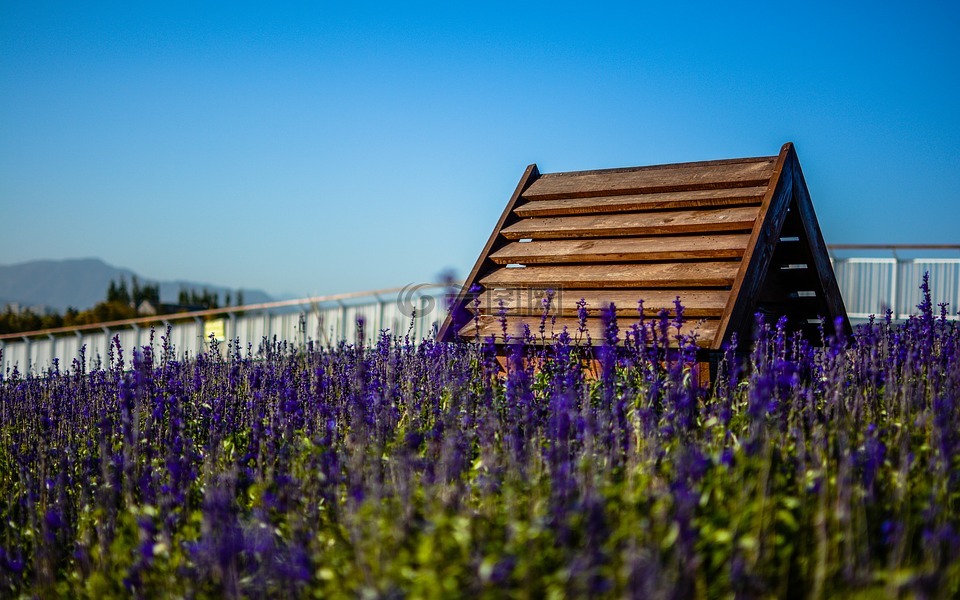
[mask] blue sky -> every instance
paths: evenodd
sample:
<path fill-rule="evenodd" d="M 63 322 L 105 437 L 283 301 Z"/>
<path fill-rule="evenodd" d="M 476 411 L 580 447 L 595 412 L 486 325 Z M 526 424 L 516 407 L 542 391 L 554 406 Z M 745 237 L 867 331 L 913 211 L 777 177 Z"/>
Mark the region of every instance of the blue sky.
<path fill-rule="evenodd" d="M 536 162 L 542 173 L 776 154 L 784 141 L 795 143 L 827 243 L 960 243 L 960 10 L 954 2 L 608 4 L 592 7 L 552 3 L 337 4 L 59 3 L 1 1 L 0 6 L 0 265 L 37 259 L 97 257 L 155 279 L 181 278 L 296 295 L 354 291 L 434 280 L 445 268 L 466 276 L 527 164 Z"/>

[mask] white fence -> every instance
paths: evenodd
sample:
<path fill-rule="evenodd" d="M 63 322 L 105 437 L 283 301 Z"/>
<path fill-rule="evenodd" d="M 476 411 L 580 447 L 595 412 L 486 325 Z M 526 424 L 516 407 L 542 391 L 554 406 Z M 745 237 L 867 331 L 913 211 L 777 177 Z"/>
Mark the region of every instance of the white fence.
<path fill-rule="evenodd" d="M 243 351 L 257 352 L 263 343 L 276 340 L 297 344 L 310 342 L 333 346 L 341 340 L 357 343 L 356 322 L 361 316 L 365 322 L 364 343 L 371 344 L 383 329 L 393 335 L 409 335 L 414 342 L 432 335 L 434 325 L 445 317 L 446 290 L 438 285 L 430 284 L 395 289 L 310 298 L 155 318 L 153 347 L 158 350 L 168 323 L 171 328 L 171 341 L 179 355 L 194 355 L 209 347 L 211 333 L 221 342 L 224 350 L 228 341 L 238 340 Z M 834 258 L 833 263 L 848 315 L 855 323 L 875 315 L 881 318 L 889 307 L 897 319 L 904 319 L 917 312 L 916 306 L 922 301 L 920 287 L 924 273 L 929 273 L 931 296 L 934 303 L 948 302 L 948 314 L 955 319 L 960 305 L 960 258 Z M 0 336 L 0 369 L 6 374 L 16 366 L 21 371 L 43 372 L 59 359 L 61 370 L 70 369 L 81 348 L 85 348 L 85 367 L 89 368 L 99 359 L 105 362 L 113 339 L 117 337 L 127 360 L 133 348 L 150 344 L 151 329 L 142 323 L 122 322 L 93 327 L 56 330 L 13 336 Z"/>
<path fill-rule="evenodd" d="M 128 365 L 133 348 L 151 345 L 158 353 L 169 325 L 171 343 L 178 356 L 195 356 L 199 351 L 209 349 L 212 335 L 220 344 L 222 352 L 226 352 L 227 342 L 238 340 L 243 354 L 260 351 L 264 344 L 274 340 L 296 344 L 316 343 L 326 346 L 344 341 L 351 344 L 358 342 L 358 319 L 363 319 L 363 342 L 373 344 L 383 329 L 391 335 L 408 336 L 416 342 L 432 335 L 436 324 L 445 317 L 446 290 L 440 285 L 428 284 L 403 288 L 319 297 L 176 315 L 157 316 L 149 326 L 143 319 L 111 323 L 101 326 L 63 329 L 0 337 L 0 368 L 4 377 L 16 367 L 20 372 L 41 373 L 58 361 L 60 370 L 73 370 L 73 363 L 84 349 L 84 367 L 88 369 L 100 362 L 106 364 L 114 338 L 118 339 Z"/>

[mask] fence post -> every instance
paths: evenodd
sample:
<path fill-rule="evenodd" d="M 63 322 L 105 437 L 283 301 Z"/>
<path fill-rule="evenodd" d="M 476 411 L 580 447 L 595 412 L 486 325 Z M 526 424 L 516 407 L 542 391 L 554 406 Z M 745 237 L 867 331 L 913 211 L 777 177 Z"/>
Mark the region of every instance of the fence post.
<path fill-rule="evenodd" d="M 337 300 L 337 304 L 339 305 L 339 313 L 338 317 L 339 321 L 339 341 L 341 340 L 346 341 L 346 306 L 342 300 Z"/>
<path fill-rule="evenodd" d="M 197 337 L 199 340 L 199 344 L 197 348 L 195 354 L 198 355 L 206 349 L 205 345 L 206 341 L 205 339 L 204 332 L 203 320 L 199 317 L 195 316 L 194 320 L 198 328 L 198 333 Z"/>
<path fill-rule="evenodd" d="M 55 360 L 57 359 L 56 348 L 56 339 L 54 335 L 48 332 L 47 336 L 50 342 L 49 362 L 50 368 L 52 368 Z"/>
<path fill-rule="evenodd" d="M 239 337 L 237 333 L 237 320 L 235 312 L 227 312 L 228 324 L 226 328 L 229 332 L 229 337 L 225 331 L 225 336 L 227 339 L 228 344 L 236 343 L 235 351 L 239 353 Z"/>
<path fill-rule="evenodd" d="M 25 356 L 27 364 L 24 373 L 29 373 L 32 367 L 32 351 L 31 341 L 28 336 L 23 336 L 22 339 L 24 340 L 25 348 Z"/>
<path fill-rule="evenodd" d="M 105 333 L 106 342 L 105 355 L 101 358 L 107 359 L 109 358 L 110 350 L 112 346 L 111 332 L 110 328 L 105 326 L 101 326 L 101 330 Z"/>
<path fill-rule="evenodd" d="M 142 331 L 140 327 L 135 323 L 131 324 L 131 326 L 134 331 L 134 350 L 139 349 L 142 344 Z"/>
<path fill-rule="evenodd" d="M 893 266 L 893 270 L 891 278 L 891 290 L 890 309 L 894 319 L 898 320 L 900 319 L 899 308 L 899 285 L 901 265 L 901 261 L 894 251 L 894 257 L 895 261 Z"/>
<path fill-rule="evenodd" d="M 264 348 L 265 353 L 269 348 L 272 332 L 271 329 L 271 318 L 269 312 L 264 311 L 263 316 L 264 342 L 266 345 Z"/>
<path fill-rule="evenodd" d="M 84 349 L 84 338 L 83 334 L 81 330 L 76 330 L 75 332 L 77 339 L 77 346 L 78 358 L 81 350 Z M 88 358 L 86 355 L 86 352 L 84 352 L 84 364 L 80 366 L 84 370 L 86 370 L 88 366 L 87 362 Z"/>
<path fill-rule="evenodd" d="M 380 331 L 384 329 L 385 309 L 385 302 L 381 296 L 375 292 L 374 296 L 378 303 L 377 320 L 376 330 L 374 330 L 374 344 L 379 338 Z"/>

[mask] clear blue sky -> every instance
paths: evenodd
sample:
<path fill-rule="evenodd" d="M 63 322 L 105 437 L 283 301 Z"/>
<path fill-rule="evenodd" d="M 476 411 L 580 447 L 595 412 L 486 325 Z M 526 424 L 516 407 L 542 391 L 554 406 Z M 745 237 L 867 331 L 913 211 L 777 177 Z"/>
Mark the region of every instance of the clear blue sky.
<path fill-rule="evenodd" d="M 335 4 L 93 3 L 4 2 L 0 3 L 0 265 L 45 258 L 97 257 L 155 279 L 183 278 L 274 293 L 317 294 L 387 287 L 432 280 L 446 268 L 467 274 L 527 164 L 537 162 L 542 173 L 775 154 L 785 140 L 795 142 L 827 243 L 959 243 L 960 237 L 960 10 L 954 2 L 756 3 L 633 3 L 592 8 L 554 3 Z"/>

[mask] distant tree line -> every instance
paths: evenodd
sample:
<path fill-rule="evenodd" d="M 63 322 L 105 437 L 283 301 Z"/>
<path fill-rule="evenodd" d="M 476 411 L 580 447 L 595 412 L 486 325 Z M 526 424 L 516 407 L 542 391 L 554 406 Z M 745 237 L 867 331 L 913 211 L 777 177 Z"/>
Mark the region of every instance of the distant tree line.
<path fill-rule="evenodd" d="M 189 307 L 197 309 L 211 309 L 220 308 L 219 299 L 219 295 L 205 288 L 199 293 L 194 289 L 187 290 L 181 287 L 178 297 L 178 304 L 182 307 Z M 236 297 L 236 305 L 239 306 L 243 305 L 243 295 L 242 290 L 238 290 Z M 225 295 L 224 306 L 231 306 L 231 295 L 228 291 Z"/>
<path fill-rule="evenodd" d="M 111 280 L 107 291 L 106 302 L 117 302 L 138 307 L 145 301 L 151 302 L 154 306 L 159 306 L 160 302 L 159 291 L 159 284 L 140 286 L 137 277 L 133 276 L 131 282 L 131 290 L 128 291 L 125 279 L 122 276 L 118 284 Z"/>
<path fill-rule="evenodd" d="M 129 287 L 125 278 L 121 276 L 119 281 L 110 280 L 105 299 L 88 310 L 81 311 L 69 306 L 63 314 L 52 312 L 39 314 L 28 308 L 16 311 L 8 304 L 0 315 L 0 334 L 15 333 L 100 323 L 135 318 L 139 316 L 169 314 L 187 311 L 221 308 L 217 292 L 206 289 L 200 290 L 181 288 L 176 305 L 165 305 L 160 303 L 159 284 L 141 284 L 136 276 L 132 276 Z M 236 291 L 236 306 L 243 305 L 243 291 Z M 226 293 L 223 306 L 231 306 L 231 293 Z"/>

